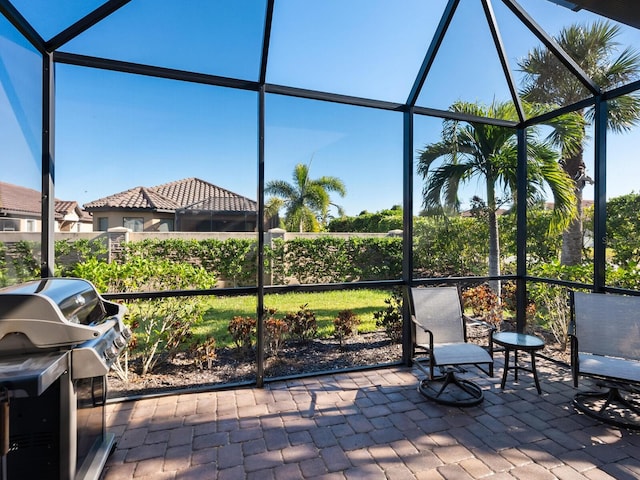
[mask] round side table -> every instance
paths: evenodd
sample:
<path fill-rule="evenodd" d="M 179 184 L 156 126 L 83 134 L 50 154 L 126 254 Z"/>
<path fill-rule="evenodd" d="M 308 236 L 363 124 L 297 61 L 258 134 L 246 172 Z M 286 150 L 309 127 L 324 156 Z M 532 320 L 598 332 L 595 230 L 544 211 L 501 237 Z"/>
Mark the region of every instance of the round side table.
<path fill-rule="evenodd" d="M 535 359 L 535 352 L 544 348 L 545 345 L 544 340 L 536 336 L 512 332 L 498 332 L 493 335 L 493 342 L 505 348 L 505 361 L 503 374 L 501 384 L 501 389 L 504 389 L 508 372 L 510 370 L 514 370 L 514 377 L 516 382 L 518 378 L 518 370 L 524 370 L 532 373 L 538 393 L 541 394 L 541 390 L 537 374 Z M 518 365 L 518 350 L 531 353 L 531 363 L 530 368 Z M 510 366 L 509 357 L 512 350 L 514 353 L 514 363 Z"/>

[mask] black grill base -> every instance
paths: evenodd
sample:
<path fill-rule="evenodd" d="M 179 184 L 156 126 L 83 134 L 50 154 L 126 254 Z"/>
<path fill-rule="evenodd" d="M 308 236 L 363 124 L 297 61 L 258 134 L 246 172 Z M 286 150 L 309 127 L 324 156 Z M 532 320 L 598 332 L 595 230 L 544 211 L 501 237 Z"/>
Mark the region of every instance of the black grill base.
<path fill-rule="evenodd" d="M 7 458 L 7 473 L 9 479 L 55 479 L 60 478 L 61 463 L 60 426 L 60 381 L 53 384 L 38 397 L 16 398 L 11 399 L 10 406 L 10 448 Z"/>
<path fill-rule="evenodd" d="M 0 480 L 98 480 L 115 442 L 114 435 L 106 435 L 105 424 L 106 376 L 101 376 L 74 380 L 70 379 L 69 369 L 57 369 L 61 363 L 67 363 L 68 355 L 48 356 L 42 362 L 44 366 L 40 375 L 0 378 L 0 387 L 6 388 L 9 393 L 9 452 L 3 460 L 5 468 L 0 469 Z M 13 362 L 8 358 L 2 359 L 5 371 L 11 370 L 8 365 L 24 365 L 24 357 L 20 356 Z M 54 381 L 50 382 L 52 370 L 62 372 Z"/>

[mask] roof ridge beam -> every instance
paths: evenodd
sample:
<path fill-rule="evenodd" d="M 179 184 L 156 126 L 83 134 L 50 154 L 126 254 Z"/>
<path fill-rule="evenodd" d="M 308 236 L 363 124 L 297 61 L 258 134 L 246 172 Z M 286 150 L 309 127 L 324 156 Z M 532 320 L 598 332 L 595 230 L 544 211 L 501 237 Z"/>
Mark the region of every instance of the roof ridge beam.
<path fill-rule="evenodd" d="M 116 11 L 132 0 L 110 0 L 105 3 L 88 14 L 46 42 L 46 47 L 48 51 L 54 51 L 84 32 Z"/>
<path fill-rule="evenodd" d="M 595 83 L 562 47 L 558 44 L 554 38 L 547 34 L 519 4 L 514 0 L 501 0 L 530 31 L 550 50 L 571 73 L 576 76 L 581 83 L 594 95 L 599 95 L 601 91 L 600 87 Z"/>
<path fill-rule="evenodd" d="M 517 90 L 510 66 L 507 60 L 506 52 L 500 33 L 491 2 L 491 0 L 481 0 L 487 21 L 494 43 L 512 99 L 514 103 L 520 122 L 524 122 L 525 118 L 523 107 Z"/>
<path fill-rule="evenodd" d="M 438 51 L 460 0 L 449 0 L 449 1 L 444 11 L 430 45 L 406 102 L 409 107 L 414 107 Z"/>
<path fill-rule="evenodd" d="M 258 83 L 254 81 L 244 80 L 207 74 L 198 73 L 181 70 L 122 61 L 106 59 L 102 58 L 63 52 L 54 52 L 53 55 L 54 62 L 121 72 L 190 82 L 218 86 L 235 88 L 245 90 L 258 91 Z"/>
<path fill-rule="evenodd" d="M 274 0 L 268 0 L 267 4 L 265 20 L 261 60 L 259 82 L 262 86 L 266 81 L 266 76 L 268 65 L 268 57 L 270 45 L 270 40 L 272 28 L 274 5 Z"/>
<path fill-rule="evenodd" d="M 18 10 L 14 7 L 10 1 L 6 0 L 0 0 L 0 11 L 5 17 L 41 54 L 47 53 L 45 41 L 33 27 Z"/>

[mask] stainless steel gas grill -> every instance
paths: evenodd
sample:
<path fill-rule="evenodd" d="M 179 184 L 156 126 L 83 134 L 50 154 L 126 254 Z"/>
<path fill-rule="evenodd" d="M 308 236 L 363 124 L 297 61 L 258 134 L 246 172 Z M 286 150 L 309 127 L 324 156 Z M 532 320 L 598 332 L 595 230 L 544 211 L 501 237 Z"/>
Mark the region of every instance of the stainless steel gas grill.
<path fill-rule="evenodd" d="M 102 298 L 89 281 L 73 278 L 49 278 L 0 289 L 0 453 L 2 464 L 0 479 L 56 479 L 65 480 L 98 479 L 114 443 L 114 436 L 105 430 L 106 373 L 127 344 L 132 332 L 123 323 L 125 307 Z"/>

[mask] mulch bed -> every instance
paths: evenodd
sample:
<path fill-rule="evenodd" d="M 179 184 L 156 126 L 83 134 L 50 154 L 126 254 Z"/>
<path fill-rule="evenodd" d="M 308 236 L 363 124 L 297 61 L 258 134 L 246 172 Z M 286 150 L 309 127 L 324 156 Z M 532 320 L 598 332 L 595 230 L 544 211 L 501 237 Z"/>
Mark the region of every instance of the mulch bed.
<path fill-rule="evenodd" d="M 255 355 L 252 351 L 247 355 L 234 348 L 216 349 L 216 356 L 209 369 L 207 365 L 198 367 L 189 353 L 182 353 L 168 361 L 157 365 L 153 372 L 142 377 L 133 372 L 139 367 L 135 363 L 131 363 L 128 381 L 124 382 L 111 371 L 108 377 L 109 398 L 116 398 L 165 393 L 169 393 L 185 389 L 197 389 L 255 381 L 256 370 Z M 335 371 L 400 362 L 402 358 L 402 345 L 392 343 L 383 331 L 369 333 L 364 333 L 345 339 L 342 345 L 334 338 L 316 339 L 306 342 L 287 342 L 277 354 L 267 357 L 265 361 L 265 379 Z M 569 363 L 568 349 L 563 351 L 549 332 L 536 331 L 535 334 L 544 338 L 547 346 L 540 353 L 545 356 L 564 363 Z M 477 338 L 469 340 L 486 344 L 486 339 Z"/>
<path fill-rule="evenodd" d="M 265 378 L 273 378 L 348 369 L 398 362 L 402 359 L 402 345 L 392 343 L 383 331 L 361 334 L 345 339 L 342 346 L 339 341 L 332 338 L 311 340 L 307 342 L 287 342 L 276 355 L 271 355 L 265 359 Z M 256 369 L 255 354 L 242 352 L 235 348 L 216 349 L 216 356 L 209 369 L 206 363 L 201 367 L 197 366 L 190 354 L 182 353 L 170 360 L 157 365 L 153 372 L 142 377 L 130 371 L 128 381 L 124 382 L 113 371 L 108 375 L 109 398 L 133 396 L 172 392 L 178 390 L 255 381 Z M 128 369 L 135 371 L 138 366 L 133 362 Z"/>

